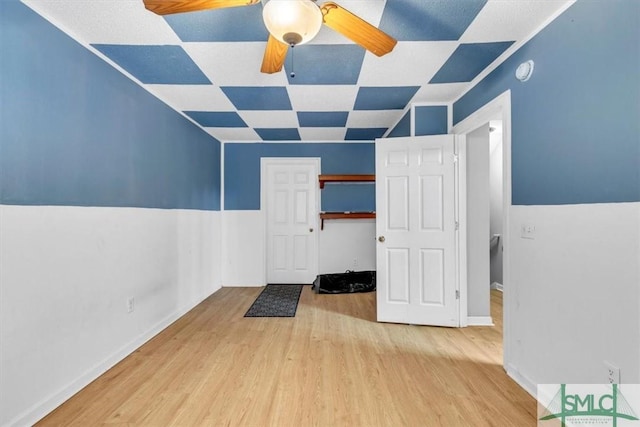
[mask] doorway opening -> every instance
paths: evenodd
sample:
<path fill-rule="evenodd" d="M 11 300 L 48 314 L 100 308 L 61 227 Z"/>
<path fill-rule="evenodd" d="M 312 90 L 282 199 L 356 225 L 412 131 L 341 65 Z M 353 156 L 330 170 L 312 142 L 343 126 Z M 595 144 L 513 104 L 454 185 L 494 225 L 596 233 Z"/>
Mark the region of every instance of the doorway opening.
<path fill-rule="evenodd" d="M 502 256 L 503 250 L 503 214 L 504 210 L 503 201 L 503 184 L 504 178 L 503 173 L 502 120 L 497 119 L 489 121 L 489 216 L 489 233 L 490 237 L 489 252 L 490 288 L 503 291 L 503 260 Z"/>
<path fill-rule="evenodd" d="M 503 290 L 503 364 L 506 370 L 510 373 L 510 359 L 514 346 L 514 339 L 511 334 L 510 321 L 511 311 L 515 305 L 515 295 L 517 291 L 509 282 L 509 251 L 511 188 L 511 96 L 510 91 L 506 91 L 471 114 L 452 128 L 452 133 L 459 137 L 461 141 L 461 159 L 467 156 L 471 138 L 482 133 L 486 146 L 486 150 L 483 154 L 486 158 L 485 172 L 489 181 L 497 181 L 501 178 L 501 194 L 495 194 L 496 200 L 489 200 L 484 227 L 487 232 L 483 238 L 484 250 L 489 252 L 489 259 L 485 259 L 488 264 L 495 264 L 484 266 L 488 271 L 487 280 L 481 284 L 489 297 L 489 288 L 494 278 L 499 278 L 501 273 L 501 281 L 495 280 L 496 284 L 500 283 Z M 469 221 L 468 215 L 461 217 L 460 229 L 466 231 Z M 493 219 L 491 213 L 491 203 L 499 203 L 501 195 L 501 207 L 495 206 Z M 494 248 L 490 248 L 495 234 L 501 234 Z M 499 249 L 501 250 L 501 260 L 490 255 Z M 465 203 L 468 195 L 461 195 L 461 203 Z M 493 148 L 491 142 L 491 134 L 496 134 Z M 490 167 L 492 157 L 495 163 L 492 171 Z M 489 193 L 499 192 L 495 189 L 487 189 Z M 461 170 L 461 175 L 466 174 L 468 168 Z M 464 242 L 467 251 L 469 242 Z M 489 132 L 491 127 L 495 128 L 494 132 Z M 461 176 L 461 180 L 466 180 L 466 176 Z M 468 285 L 468 275 L 461 280 L 467 280 Z M 497 265 L 501 261 L 502 269 Z M 502 177 L 497 176 L 492 178 L 493 173 Z M 500 145 L 497 140 L 500 134 Z"/>

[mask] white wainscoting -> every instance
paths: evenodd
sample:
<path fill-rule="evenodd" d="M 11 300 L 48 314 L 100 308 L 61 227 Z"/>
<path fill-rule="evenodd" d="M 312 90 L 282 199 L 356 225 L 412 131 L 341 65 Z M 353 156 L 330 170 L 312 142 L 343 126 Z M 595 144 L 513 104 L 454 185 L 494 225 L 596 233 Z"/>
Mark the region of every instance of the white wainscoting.
<path fill-rule="evenodd" d="M 31 425 L 207 297 L 220 288 L 220 212 L 205 211 L 126 208 L 30 206 L 0 206 L 0 374 L 0 425 Z M 127 313 L 127 298 L 135 298 L 133 312 Z"/>
<path fill-rule="evenodd" d="M 264 219 L 261 210 L 223 211 L 223 275 L 222 280 L 223 286 L 262 286 L 266 285 L 265 272 L 265 242 Z M 336 273 L 348 270 L 375 270 L 375 220 L 325 220 L 324 230 L 316 230 L 320 234 L 319 273 Z"/>
<path fill-rule="evenodd" d="M 319 270 L 320 274 L 333 273 L 340 273 L 348 270 L 359 271 L 376 270 L 376 227 L 375 220 L 369 219 L 357 219 L 355 220 L 325 220 L 324 229 L 320 231 L 320 255 Z"/>
<path fill-rule="evenodd" d="M 264 286 L 266 282 L 265 257 L 265 225 L 263 213 L 258 210 L 238 210 L 236 211 L 222 211 L 222 220 L 223 228 L 222 232 L 223 240 L 222 263 L 222 282 L 223 286 Z"/>
<path fill-rule="evenodd" d="M 619 203 L 554 206 L 515 206 L 511 208 L 510 269 L 510 282 L 504 285 L 505 298 L 513 302 L 511 309 L 511 358 L 507 366 L 521 378 L 527 378 L 530 384 L 521 384 L 529 389 L 533 383 L 603 383 L 607 381 L 604 361 L 608 361 L 621 369 L 621 383 L 640 383 L 640 203 Z M 535 227 L 534 239 L 521 238 L 521 228 L 523 224 Z"/>

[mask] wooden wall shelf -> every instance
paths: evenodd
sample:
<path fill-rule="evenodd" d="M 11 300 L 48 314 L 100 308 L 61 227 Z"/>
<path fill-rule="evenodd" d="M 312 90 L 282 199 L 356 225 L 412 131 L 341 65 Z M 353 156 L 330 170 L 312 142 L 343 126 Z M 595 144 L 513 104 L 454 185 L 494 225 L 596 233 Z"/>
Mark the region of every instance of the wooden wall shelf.
<path fill-rule="evenodd" d="M 325 183 L 348 182 L 375 182 L 375 174 L 352 174 L 338 175 L 320 174 L 319 177 L 319 184 L 321 189 L 324 189 Z"/>
<path fill-rule="evenodd" d="M 322 174 L 318 176 L 320 189 L 325 188 L 325 183 L 354 182 L 375 182 L 375 174 L 344 174 L 340 175 L 328 174 Z M 321 226 L 322 231 L 324 228 L 324 219 L 374 219 L 376 216 L 375 212 L 351 212 L 348 211 L 344 212 L 320 212 Z"/>
<path fill-rule="evenodd" d="M 320 212 L 321 226 L 321 230 L 325 229 L 324 228 L 324 220 L 327 219 L 375 219 L 377 213 L 373 212 Z"/>

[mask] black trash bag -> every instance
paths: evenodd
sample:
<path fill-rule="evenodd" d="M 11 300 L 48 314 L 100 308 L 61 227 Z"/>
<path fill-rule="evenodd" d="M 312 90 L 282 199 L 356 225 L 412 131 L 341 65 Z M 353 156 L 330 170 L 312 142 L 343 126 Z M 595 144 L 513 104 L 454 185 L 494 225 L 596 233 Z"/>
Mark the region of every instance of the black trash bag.
<path fill-rule="evenodd" d="M 344 273 L 326 274 L 318 275 L 313 284 L 312 288 L 317 293 L 328 294 L 351 293 L 370 292 L 376 290 L 376 271 L 347 271 Z"/>

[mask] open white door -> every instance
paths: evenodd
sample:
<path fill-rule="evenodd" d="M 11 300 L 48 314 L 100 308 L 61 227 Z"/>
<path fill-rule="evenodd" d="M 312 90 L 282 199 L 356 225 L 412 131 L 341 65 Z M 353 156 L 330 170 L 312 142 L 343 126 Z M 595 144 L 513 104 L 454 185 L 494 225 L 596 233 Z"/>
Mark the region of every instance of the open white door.
<path fill-rule="evenodd" d="M 459 326 L 459 295 L 457 291 L 456 268 L 455 174 L 454 135 L 384 139 L 376 139 L 376 226 L 378 239 L 377 248 L 377 321 L 446 326 Z"/>
<path fill-rule="evenodd" d="M 318 188 L 319 158 L 262 158 L 262 164 L 263 206 L 265 210 L 266 224 L 266 274 L 267 284 L 311 284 L 316 278 L 318 271 L 318 239 L 317 235 L 318 209 Z"/>

